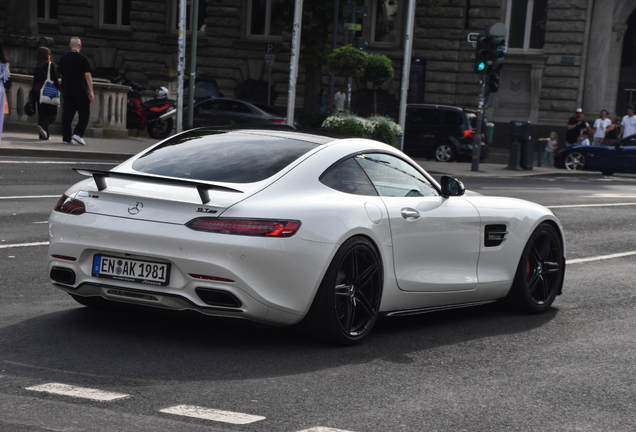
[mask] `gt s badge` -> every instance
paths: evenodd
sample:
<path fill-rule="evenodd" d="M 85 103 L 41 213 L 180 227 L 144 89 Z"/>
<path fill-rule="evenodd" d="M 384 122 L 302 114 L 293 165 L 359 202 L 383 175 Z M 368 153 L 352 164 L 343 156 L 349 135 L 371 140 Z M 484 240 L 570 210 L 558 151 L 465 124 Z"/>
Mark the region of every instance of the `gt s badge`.
<path fill-rule="evenodd" d="M 199 212 L 213 214 L 217 213 L 217 211 L 212 209 L 199 207 L 200 208 L 197 208 L 196 212 Z"/>

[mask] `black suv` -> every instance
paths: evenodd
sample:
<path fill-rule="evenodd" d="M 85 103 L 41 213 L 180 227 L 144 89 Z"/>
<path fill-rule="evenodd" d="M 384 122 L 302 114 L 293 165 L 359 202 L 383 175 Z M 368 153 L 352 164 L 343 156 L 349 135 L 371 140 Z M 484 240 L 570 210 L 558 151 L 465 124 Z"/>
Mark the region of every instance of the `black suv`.
<path fill-rule="evenodd" d="M 472 160 L 472 147 L 477 118 L 475 112 L 456 107 L 440 105 L 424 104 L 409 104 L 407 108 L 405 124 L 403 151 L 411 157 L 433 158 L 439 161 L 445 162 L 467 160 Z M 489 151 L 482 133 L 482 141 L 480 157 L 481 162 L 488 156 Z M 399 111 L 393 110 L 386 115 L 398 119 Z M 485 134 L 485 128 L 481 129 Z"/>

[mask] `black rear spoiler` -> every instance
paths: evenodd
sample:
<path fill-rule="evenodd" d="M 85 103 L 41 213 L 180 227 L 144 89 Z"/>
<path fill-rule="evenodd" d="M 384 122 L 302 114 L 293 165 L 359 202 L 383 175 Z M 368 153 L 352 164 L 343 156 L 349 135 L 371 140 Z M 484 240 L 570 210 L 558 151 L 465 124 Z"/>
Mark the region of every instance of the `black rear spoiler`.
<path fill-rule="evenodd" d="M 108 187 L 106 179 L 110 177 L 150 183 L 161 184 L 175 186 L 185 186 L 196 187 L 203 204 L 207 204 L 211 199 L 209 193 L 210 190 L 216 190 L 235 193 L 244 193 L 242 191 L 224 186 L 216 185 L 188 180 L 159 177 L 139 174 L 125 173 L 92 169 L 74 168 L 72 169 L 83 176 L 92 176 L 99 191 L 103 191 Z"/>

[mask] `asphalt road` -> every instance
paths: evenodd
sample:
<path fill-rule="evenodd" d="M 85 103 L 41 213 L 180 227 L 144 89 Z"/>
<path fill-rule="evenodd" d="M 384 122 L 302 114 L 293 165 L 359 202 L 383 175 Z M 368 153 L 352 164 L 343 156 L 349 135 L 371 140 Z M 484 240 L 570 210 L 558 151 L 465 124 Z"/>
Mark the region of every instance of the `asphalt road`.
<path fill-rule="evenodd" d="M 547 314 L 536 316 L 518 315 L 496 305 L 380 321 L 365 344 L 350 348 L 336 348 L 309 340 L 293 329 L 268 327 L 241 321 L 213 319 L 196 314 L 138 310 L 97 311 L 82 307 L 50 284 L 46 271 L 46 245 L 24 245 L 47 241 L 47 217 L 63 190 L 82 177 L 69 170 L 80 162 L 59 163 L 34 159 L 2 158 L 0 166 L 0 431 L 243 431 L 247 432 L 346 431 L 635 431 L 636 385 L 634 378 L 636 363 L 636 255 L 605 259 L 598 257 L 636 251 L 636 179 L 627 177 L 466 178 L 466 187 L 483 194 L 525 198 L 551 207 L 565 226 L 568 263 L 564 291 Z M 114 393 L 112 401 L 100 401 L 39 391 L 42 385 L 53 383 Z M 183 405 L 223 411 L 236 414 L 210 412 L 223 418 L 252 423 L 238 424 L 195 418 L 160 410 Z"/>

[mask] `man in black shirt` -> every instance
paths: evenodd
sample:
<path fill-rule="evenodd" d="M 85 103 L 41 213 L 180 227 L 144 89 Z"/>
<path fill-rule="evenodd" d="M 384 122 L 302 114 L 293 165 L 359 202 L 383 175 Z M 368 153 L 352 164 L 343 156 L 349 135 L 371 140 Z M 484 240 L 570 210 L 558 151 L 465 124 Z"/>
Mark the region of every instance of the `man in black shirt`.
<path fill-rule="evenodd" d="M 566 145 L 569 146 L 577 145 L 579 144 L 578 140 L 583 130 L 589 130 L 589 124 L 585 121 L 583 111 L 581 108 L 578 108 L 575 113 L 575 117 L 570 118 L 568 125 L 568 130 L 566 134 Z"/>
<path fill-rule="evenodd" d="M 82 46 L 79 37 L 75 36 L 71 38 L 69 46 L 71 51 L 63 55 L 58 66 L 58 74 L 62 79 L 63 111 L 62 121 L 63 131 L 63 142 L 70 145 L 71 141 L 80 145 L 86 145 L 82 137 L 88 124 L 90 116 L 90 104 L 94 99 L 91 68 L 87 58 L 79 52 Z M 71 132 L 71 124 L 77 111 L 79 120 L 73 132 Z"/>

